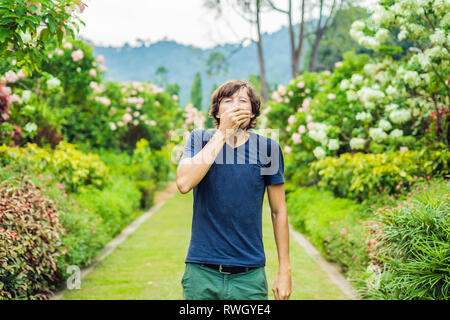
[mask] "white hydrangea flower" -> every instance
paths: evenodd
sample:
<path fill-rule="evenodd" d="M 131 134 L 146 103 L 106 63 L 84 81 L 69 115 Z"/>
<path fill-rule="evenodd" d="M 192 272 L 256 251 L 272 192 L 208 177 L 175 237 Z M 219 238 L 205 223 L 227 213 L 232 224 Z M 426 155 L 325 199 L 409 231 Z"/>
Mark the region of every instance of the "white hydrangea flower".
<path fill-rule="evenodd" d="M 316 147 L 313 151 L 313 153 L 316 157 L 318 159 L 324 158 L 326 156 L 326 152 L 320 147 Z"/>
<path fill-rule="evenodd" d="M 387 137 L 387 135 L 383 130 L 382 128 L 370 128 L 369 130 L 369 134 L 372 138 L 373 140 L 377 142 L 381 142 L 383 140 Z"/>
<path fill-rule="evenodd" d="M 61 84 L 61 81 L 58 79 L 54 77 L 53 77 L 46 81 L 48 89 L 52 90 L 53 89 L 57 87 Z"/>
<path fill-rule="evenodd" d="M 421 78 L 420 78 L 418 73 L 415 71 L 407 70 L 402 67 L 399 67 L 397 71 L 397 75 L 398 77 L 403 79 L 407 84 L 413 87 L 419 86 L 422 82 Z"/>
<path fill-rule="evenodd" d="M 385 131 L 389 131 L 392 127 L 391 123 L 388 121 L 384 119 L 381 119 L 379 122 L 379 127 Z"/>
<path fill-rule="evenodd" d="M 395 97 L 396 96 L 398 92 L 396 88 L 391 85 L 389 85 L 386 89 L 387 96 L 388 95 L 392 97 Z"/>
<path fill-rule="evenodd" d="M 358 21 L 354 21 L 351 26 L 351 29 L 359 31 L 362 31 L 365 27 L 365 23 L 362 21 L 356 20 Z"/>
<path fill-rule="evenodd" d="M 352 38 L 353 39 L 359 43 L 359 40 L 365 36 L 364 32 L 358 30 L 350 29 L 350 32 L 349 33 Z"/>
<path fill-rule="evenodd" d="M 419 53 L 413 57 L 416 59 L 411 59 L 412 61 L 417 60 L 417 62 L 421 65 L 422 69 L 427 70 L 431 67 L 431 60 L 429 55 L 424 53 Z"/>
<path fill-rule="evenodd" d="M 389 113 L 390 112 L 394 110 L 398 109 L 399 106 L 396 104 L 390 104 L 385 106 L 385 111 Z"/>
<path fill-rule="evenodd" d="M 339 141 L 336 139 L 330 139 L 328 145 L 328 149 L 333 151 L 334 150 L 338 150 L 339 148 Z"/>
<path fill-rule="evenodd" d="M 371 75 L 376 71 L 377 71 L 378 67 L 378 65 L 377 64 L 373 64 L 369 63 L 365 65 L 363 69 L 366 74 Z"/>
<path fill-rule="evenodd" d="M 324 130 L 320 130 L 314 129 L 308 132 L 308 135 L 314 140 L 323 144 L 326 143 L 327 139 L 326 133 Z"/>
<path fill-rule="evenodd" d="M 409 29 L 411 37 L 412 36 L 419 36 L 425 33 L 426 29 L 421 25 L 412 23 L 408 23 L 407 25 L 407 29 Z"/>
<path fill-rule="evenodd" d="M 377 26 L 379 26 L 383 24 L 389 24 L 394 18 L 394 14 L 386 9 L 382 6 L 377 3 L 371 8 L 371 12 L 373 12 L 373 13 L 370 18 L 373 22 L 374 21 Z"/>
<path fill-rule="evenodd" d="M 401 3 L 399 2 L 397 2 L 389 8 L 391 12 L 392 12 L 397 15 L 401 16 L 405 13 Z"/>
<path fill-rule="evenodd" d="M 369 87 L 362 87 L 357 93 L 360 98 L 366 107 L 370 109 L 374 107 L 374 103 L 381 99 L 385 97 L 385 93 L 377 89 Z"/>
<path fill-rule="evenodd" d="M 390 137 L 395 138 L 397 138 L 403 136 L 403 131 L 399 129 L 395 129 L 390 133 Z"/>
<path fill-rule="evenodd" d="M 355 150 L 358 149 L 364 149 L 366 141 L 365 139 L 361 138 L 352 138 L 350 141 L 350 145 L 351 149 Z"/>
<path fill-rule="evenodd" d="M 402 28 L 400 29 L 402 30 L 398 33 L 397 37 L 399 41 L 401 41 L 407 38 L 408 34 L 408 31 L 406 29 Z"/>
<path fill-rule="evenodd" d="M 33 132 L 37 130 L 37 125 L 34 123 L 29 122 L 25 125 L 24 130 L 25 131 L 29 133 Z"/>
<path fill-rule="evenodd" d="M 376 41 L 381 42 L 385 42 L 388 38 L 390 33 L 387 29 L 381 28 L 376 32 L 375 37 Z"/>
<path fill-rule="evenodd" d="M 371 113 L 365 112 L 358 112 L 356 116 L 356 120 L 364 121 L 368 121 L 372 120 L 372 116 Z"/>
<path fill-rule="evenodd" d="M 363 78 L 362 76 L 358 74 L 354 74 L 353 76 L 352 74 L 351 82 L 355 85 L 359 85 L 363 84 Z"/>
<path fill-rule="evenodd" d="M 448 0 L 434 0 L 434 2 L 432 8 L 434 10 L 435 14 L 439 16 L 441 13 L 448 12 L 450 11 L 450 2 L 449 4 Z"/>
<path fill-rule="evenodd" d="M 344 90 L 348 89 L 350 85 L 350 81 L 347 79 L 345 79 L 341 81 L 340 86 L 340 90 Z"/>
<path fill-rule="evenodd" d="M 443 44 L 446 42 L 446 38 L 445 31 L 442 29 L 436 29 L 434 33 L 431 36 L 430 34 L 430 39 L 431 43 L 436 44 L 442 45 Z"/>
<path fill-rule="evenodd" d="M 350 90 L 346 92 L 347 100 L 350 101 L 354 101 L 358 99 L 357 93 L 352 90 Z"/>
<path fill-rule="evenodd" d="M 382 84 L 384 84 L 390 80 L 390 77 L 388 73 L 384 71 L 382 71 L 375 74 L 374 79 L 378 81 Z"/>
<path fill-rule="evenodd" d="M 402 109 L 398 109 L 400 110 L 395 110 L 390 113 L 389 117 L 392 122 L 398 124 L 404 123 L 411 119 L 411 112 L 410 110 Z"/>
<path fill-rule="evenodd" d="M 444 27 L 450 25 L 450 11 L 447 11 L 447 13 L 445 15 L 441 20 L 439 24 L 439 26 Z M 445 12 L 444 10 L 443 12 Z M 448 42 L 448 39 L 447 40 Z"/>
<path fill-rule="evenodd" d="M 24 102 L 28 102 L 30 100 L 32 92 L 29 90 L 24 90 L 22 93 L 22 99 Z"/>
<path fill-rule="evenodd" d="M 437 45 L 424 51 L 424 54 L 430 58 L 431 59 L 435 59 L 442 58 L 450 56 L 449 55 L 445 48 L 441 46 Z"/>
<path fill-rule="evenodd" d="M 369 102 L 365 101 L 364 104 L 365 107 L 370 110 L 374 109 L 376 106 L 377 105 L 373 102 Z"/>
<path fill-rule="evenodd" d="M 370 49 L 374 49 L 378 48 L 380 44 L 377 40 L 376 38 L 368 36 L 364 36 L 360 38 L 359 39 L 358 43 L 362 46 L 366 47 Z"/>

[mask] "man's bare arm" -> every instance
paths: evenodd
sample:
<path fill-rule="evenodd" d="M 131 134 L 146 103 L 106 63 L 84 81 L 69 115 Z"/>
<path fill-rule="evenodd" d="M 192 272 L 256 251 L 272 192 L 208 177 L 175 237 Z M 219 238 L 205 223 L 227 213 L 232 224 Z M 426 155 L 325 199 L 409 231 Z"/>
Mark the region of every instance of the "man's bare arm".
<path fill-rule="evenodd" d="M 193 157 L 181 160 L 178 166 L 176 174 L 176 181 L 179 191 L 184 194 L 188 192 L 201 181 L 208 171 L 226 142 L 225 136 L 221 130 L 217 130 L 204 148 Z"/>
<path fill-rule="evenodd" d="M 289 230 L 287 210 L 285 198 L 285 193 L 284 184 L 276 184 L 267 186 L 269 203 L 271 210 L 271 214 L 275 239 L 278 255 L 279 265 L 278 274 L 273 288 L 275 299 L 280 300 L 289 299 L 291 292 L 291 270 L 289 254 Z"/>

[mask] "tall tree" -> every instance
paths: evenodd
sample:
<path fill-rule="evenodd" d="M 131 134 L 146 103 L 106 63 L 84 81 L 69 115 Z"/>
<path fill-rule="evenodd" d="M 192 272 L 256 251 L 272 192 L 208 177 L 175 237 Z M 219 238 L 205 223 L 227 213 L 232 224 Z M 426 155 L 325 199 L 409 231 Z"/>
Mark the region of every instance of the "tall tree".
<path fill-rule="evenodd" d="M 291 56 L 291 71 L 294 78 L 298 75 L 299 69 L 300 58 L 303 50 L 303 46 L 305 35 L 305 0 L 301 0 L 300 13 L 301 18 L 299 25 L 299 32 L 297 44 L 295 42 L 295 34 L 294 30 L 293 17 L 292 0 L 288 0 L 288 9 L 284 10 L 278 7 L 270 0 L 266 0 L 269 6 L 274 10 L 287 15 L 288 19 L 288 27 L 290 40 Z"/>
<path fill-rule="evenodd" d="M 319 49 L 320 42 L 325 33 L 331 26 L 335 24 L 335 20 L 336 14 L 342 7 L 344 3 L 351 1 L 349 0 L 318 0 L 319 4 L 319 16 L 315 30 L 314 35 L 314 40 L 312 45 L 311 50 L 309 61 L 309 71 L 313 72 L 317 70 L 317 65 Z M 328 9 L 328 12 L 325 11 Z"/>
<path fill-rule="evenodd" d="M 206 63 L 206 72 L 209 77 L 217 77 L 221 74 L 219 73 L 227 74 L 229 65 L 228 60 L 222 53 L 218 52 L 212 52 L 211 54 L 210 52 L 208 59 Z"/>
<path fill-rule="evenodd" d="M 199 72 L 197 72 L 195 76 L 194 80 L 192 84 L 190 96 L 191 98 L 191 102 L 198 110 L 202 110 L 202 87 L 201 76 Z"/>
<path fill-rule="evenodd" d="M 355 53 L 362 53 L 371 54 L 374 52 L 361 46 L 350 36 L 349 31 L 352 23 L 356 20 L 360 20 L 368 17 L 367 10 L 364 8 L 355 6 L 357 7 L 350 7 L 346 9 L 339 10 L 336 14 L 334 27 L 327 30 L 320 44 L 319 49 L 317 67 L 318 70 L 333 70 L 335 63 L 342 60 L 345 52 L 351 51 L 355 51 Z"/>
<path fill-rule="evenodd" d="M 161 87 L 165 87 L 167 85 L 168 81 L 168 69 L 163 66 L 159 66 L 156 71 L 155 74 L 155 81 L 157 85 Z"/>
<path fill-rule="evenodd" d="M 204 0 L 204 6 L 210 9 L 215 9 L 219 17 L 222 13 L 222 7 L 225 1 L 230 8 L 234 9 L 236 14 L 237 14 L 250 24 L 256 27 L 257 35 L 257 40 L 256 40 L 259 65 L 259 73 L 261 85 L 261 91 L 260 91 L 263 103 L 268 102 L 268 90 L 266 78 L 263 51 L 261 29 L 261 13 L 264 0 L 229 0 L 231 1 L 223 0 Z"/>

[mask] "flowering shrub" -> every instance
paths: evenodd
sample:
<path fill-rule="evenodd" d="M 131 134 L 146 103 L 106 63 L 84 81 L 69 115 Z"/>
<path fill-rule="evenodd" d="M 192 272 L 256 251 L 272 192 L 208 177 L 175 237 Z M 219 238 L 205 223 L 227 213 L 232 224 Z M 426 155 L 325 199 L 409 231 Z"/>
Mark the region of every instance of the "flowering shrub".
<path fill-rule="evenodd" d="M 410 190 L 411 186 L 419 177 L 423 178 L 432 176 L 438 174 L 444 175 L 449 173 L 448 160 L 450 157 L 450 152 L 439 143 L 434 146 L 417 151 L 408 150 L 377 154 L 364 154 L 360 153 L 352 154 L 343 154 L 339 157 L 328 157 L 312 163 L 311 168 L 312 172 L 318 175 L 319 179 L 318 185 L 333 192 L 338 196 L 353 198 L 361 201 L 369 198 L 383 191 L 389 194 L 394 194 L 399 195 L 406 190 Z"/>
<path fill-rule="evenodd" d="M 53 152 L 46 149 L 40 148 L 34 144 L 29 144 L 24 148 L 0 146 L 0 163 L 4 166 L 12 163 L 16 168 L 20 168 L 24 170 L 38 171 L 44 174 L 51 175 L 59 182 L 62 188 L 67 188 L 71 191 L 75 191 L 86 185 L 92 185 L 97 188 L 102 189 L 108 182 L 108 169 L 98 157 L 97 155 L 91 154 L 85 154 L 75 149 L 75 146 L 65 142 L 61 142 Z"/>
<path fill-rule="evenodd" d="M 85 5 L 79 0 L 59 0 L 55 1 L 51 0 L 27 1 L 3 0 L 0 6 L 0 15 L 2 18 L 0 24 L 0 61 L 9 58 L 13 58 L 19 61 L 27 73 L 33 69 L 37 70 L 43 57 L 46 46 L 50 39 L 56 39 L 61 43 L 64 35 L 74 36 L 74 32 L 73 28 L 78 28 L 78 23 L 82 21 L 75 15 L 83 12 Z M 4 72 L 0 68 L 0 74 Z M 13 77 L 12 73 L 8 74 Z"/>
<path fill-rule="evenodd" d="M 450 21 L 449 17 L 450 5 L 448 1 L 439 0 L 429 1 L 421 1 L 407 0 L 393 1 L 379 0 L 371 9 L 371 16 L 365 21 L 354 21 L 350 33 L 352 37 L 362 45 L 377 51 L 388 39 L 409 40 L 414 46 L 408 52 L 407 60 L 391 71 L 392 85 L 385 91 L 391 95 L 407 99 L 407 108 L 400 107 L 389 115 L 393 122 L 403 122 L 408 121 L 412 113 L 423 113 L 423 109 L 434 110 L 433 117 L 436 136 L 449 147 L 448 134 L 448 110 L 450 87 L 448 76 L 450 69 L 449 33 Z"/>
<path fill-rule="evenodd" d="M 46 58 L 42 63 L 41 72 L 26 78 L 18 71 L 14 61 L 5 61 L 0 63 L 8 70 L 0 84 L 1 103 L 0 142 L 19 145 L 31 142 L 56 145 L 63 136 L 70 142 L 83 142 L 95 147 L 112 148 L 131 151 L 139 139 L 144 138 L 148 140 L 152 148 L 160 149 L 170 137 L 171 131 L 183 122 L 182 110 L 178 108 L 178 96 L 167 93 L 160 88 L 150 83 L 131 82 L 122 84 L 113 82 L 103 82 L 101 77 L 105 70 L 103 56 L 94 57 L 92 47 L 80 40 L 64 38 L 62 47 L 57 47 L 55 42 L 47 46 Z"/>
<path fill-rule="evenodd" d="M 184 112 L 185 122 L 182 126 L 182 128 L 191 131 L 195 128 L 204 128 L 205 121 L 206 119 L 204 115 L 201 111 L 194 107 L 192 103 L 188 103 L 184 109 Z"/>
<path fill-rule="evenodd" d="M 50 288 L 59 280 L 57 276 L 57 261 L 62 252 L 63 246 L 61 240 L 63 229 L 59 220 L 60 213 L 51 199 L 44 195 L 40 188 L 27 179 L 21 178 L 2 182 L 0 188 L 0 298 L 21 299 L 45 299 L 50 292 Z"/>
<path fill-rule="evenodd" d="M 319 87 L 311 75 L 301 76 L 292 80 L 288 87 L 281 86 L 274 93 L 268 107 L 262 112 L 267 114 L 269 124 L 286 130 L 281 136 L 287 154 L 301 152 L 308 152 L 317 159 L 353 151 L 371 152 L 375 153 L 406 148 L 418 150 L 430 142 L 439 140 L 449 147 L 449 84 L 448 80 L 450 55 L 448 39 L 449 21 L 447 12 L 449 4 L 441 0 L 422 2 L 403 0 L 399 1 L 379 1 L 372 9 L 372 15 L 366 22 L 354 21 L 350 34 L 362 45 L 374 50 L 380 54 L 378 58 L 370 60 L 365 56 L 346 55 L 344 61 L 336 63 L 333 74 L 325 71 Z M 400 41 L 406 39 L 415 45 L 406 54 L 402 61 L 396 61 L 382 53 L 382 44 L 395 36 L 397 28 L 401 30 L 396 39 Z M 308 88 L 309 98 L 300 89 Z M 309 87 L 317 88 L 316 92 Z"/>
<path fill-rule="evenodd" d="M 139 82 L 130 82 L 123 84 L 109 82 L 106 86 L 106 90 L 101 94 L 110 98 L 110 104 L 103 106 L 106 120 L 103 126 L 102 131 L 98 130 L 103 135 L 101 146 L 108 147 L 114 146 L 119 141 L 119 147 L 124 150 L 131 150 L 135 148 L 137 142 L 141 139 L 146 139 L 149 143 L 150 147 L 154 149 L 159 149 L 166 145 L 170 138 L 172 130 L 182 123 L 183 119 L 183 111 L 179 108 L 176 95 L 171 96 L 162 89 L 151 83 Z"/>
<path fill-rule="evenodd" d="M 450 186 L 449 182 L 440 180 L 432 184 L 421 185 L 419 194 L 415 195 L 400 203 L 396 207 L 379 208 L 369 228 L 367 241 L 371 262 L 364 279 L 359 281 L 362 285 L 360 292 L 365 298 L 386 299 L 431 299 L 448 300 L 450 296 L 450 288 L 448 280 L 450 273 L 450 267 L 448 262 L 450 258 L 450 233 L 449 202 Z"/>

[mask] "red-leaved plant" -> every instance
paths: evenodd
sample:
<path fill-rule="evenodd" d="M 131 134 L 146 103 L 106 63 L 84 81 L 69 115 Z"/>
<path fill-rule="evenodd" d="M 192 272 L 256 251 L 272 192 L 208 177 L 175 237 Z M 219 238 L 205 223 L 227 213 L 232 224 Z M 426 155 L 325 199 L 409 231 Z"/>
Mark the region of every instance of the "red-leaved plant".
<path fill-rule="evenodd" d="M 62 253 L 63 246 L 59 237 L 63 234 L 63 229 L 59 221 L 59 215 L 54 201 L 43 195 L 39 188 L 26 178 L 21 179 L 15 178 L 3 183 L 0 187 L 0 299 L 47 299 L 51 293 L 50 289 L 58 282 L 57 273 L 57 259 Z"/>

